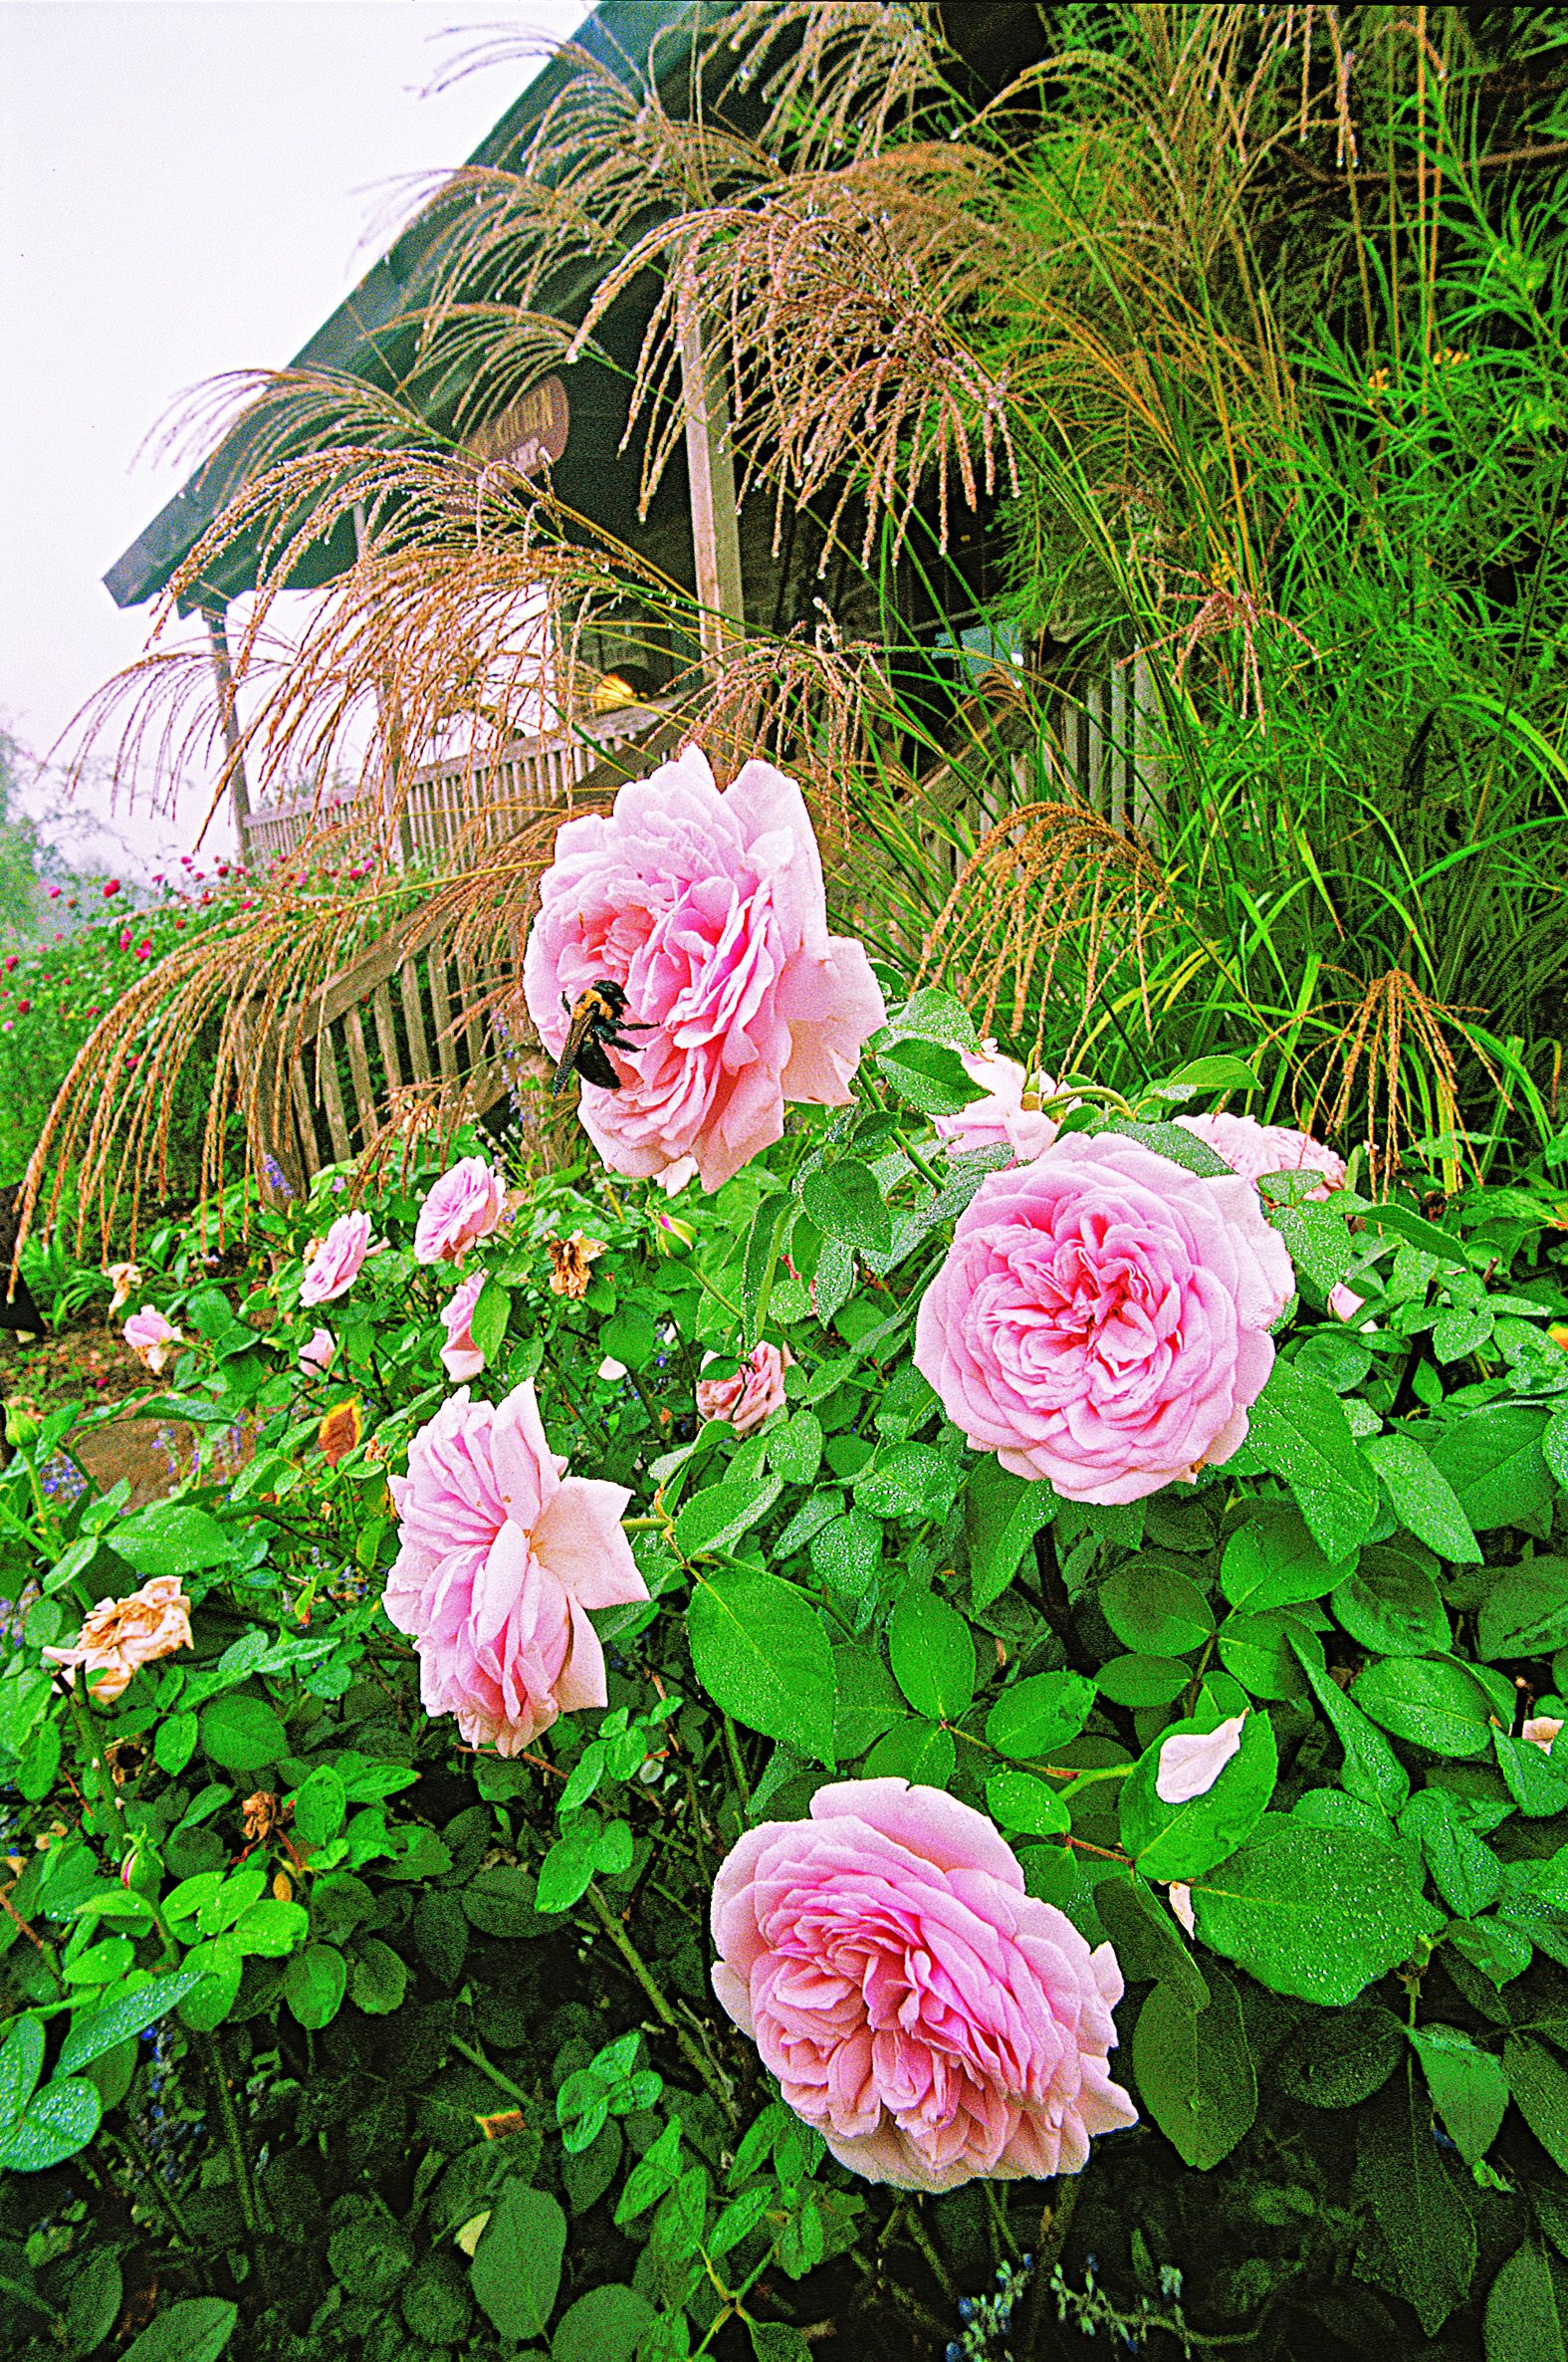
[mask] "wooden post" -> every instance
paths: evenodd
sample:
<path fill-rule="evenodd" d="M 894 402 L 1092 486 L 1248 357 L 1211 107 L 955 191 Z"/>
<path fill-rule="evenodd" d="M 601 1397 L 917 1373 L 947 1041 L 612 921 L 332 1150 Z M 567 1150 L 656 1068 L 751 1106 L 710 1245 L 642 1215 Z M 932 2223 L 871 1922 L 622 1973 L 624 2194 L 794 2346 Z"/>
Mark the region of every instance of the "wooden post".
<path fill-rule="evenodd" d="M 381 730 L 387 745 L 388 760 L 383 769 L 381 801 L 383 816 L 389 817 L 396 807 L 405 755 L 404 734 L 400 704 L 389 678 L 384 673 L 377 691 L 377 709 Z M 399 856 L 403 867 L 411 863 L 414 851 L 409 814 L 405 806 L 398 820 L 397 836 Z M 369 531 L 362 501 L 353 504 L 352 515 L 357 559 L 362 558 Z"/>
<path fill-rule="evenodd" d="M 705 664 L 715 669 L 723 660 L 729 627 L 744 623 L 744 602 L 731 423 L 721 354 L 706 337 L 694 293 L 684 290 L 678 301 L 678 325 L 682 366 L 685 430 L 697 594 L 702 608 L 701 643 Z"/>
<path fill-rule="evenodd" d="M 202 610 L 209 640 L 218 689 L 221 724 L 226 748 L 225 777 L 230 796 L 240 858 L 248 866 L 249 859 L 248 832 L 250 806 L 226 628 L 226 604 L 205 605 Z"/>

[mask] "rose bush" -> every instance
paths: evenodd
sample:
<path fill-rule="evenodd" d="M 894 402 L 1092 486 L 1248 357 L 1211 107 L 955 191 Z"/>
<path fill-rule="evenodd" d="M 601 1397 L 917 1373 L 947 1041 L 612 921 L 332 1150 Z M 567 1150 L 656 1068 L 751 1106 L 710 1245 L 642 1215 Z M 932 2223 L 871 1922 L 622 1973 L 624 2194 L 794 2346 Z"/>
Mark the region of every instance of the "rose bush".
<path fill-rule="evenodd" d="M 465 1136 L 446 1172 L 416 1162 L 357 1205 L 344 1171 L 266 1211 L 243 1270 L 140 1260 L 151 1312 L 177 1338 L 138 1424 L 193 1439 L 170 1498 L 97 1494 L 61 1455 L 69 1416 L 24 1433 L 0 1486 L 12 1634 L 0 1681 L 9 1869 L 0 1936 L 0 2324 L 22 2362 L 111 2340 L 134 2284 L 159 2335 L 305 2361 L 551 2349 L 554 2362 L 800 2362 L 817 2323 L 890 2362 L 932 2362 L 1006 2313 L 1014 2355 L 1042 2356 L 1067 2328 L 1273 2351 L 1504 2354 L 1554 2296 L 1568 2083 L 1561 2047 L 1568 1392 L 1560 1182 L 1543 1155 L 1432 1212 L 1424 1175 L 1385 1196 L 1270 1137 L 1250 1179 L 1233 1128 L 1170 1112 L 1251 1078 L 1222 1059 L 1129 1104 L 1075 1073 L 1045 1136 L 1007 1083 L 956 1003 L 916 993 L 863 1042 L 850 1104 L 793 1109 L 782 1138 L 676 1215 L 657 1186 L 533 1165 Z M 1353 1329 L 1329 1308 L 1347 1282 L 1362 1299 Z"/>

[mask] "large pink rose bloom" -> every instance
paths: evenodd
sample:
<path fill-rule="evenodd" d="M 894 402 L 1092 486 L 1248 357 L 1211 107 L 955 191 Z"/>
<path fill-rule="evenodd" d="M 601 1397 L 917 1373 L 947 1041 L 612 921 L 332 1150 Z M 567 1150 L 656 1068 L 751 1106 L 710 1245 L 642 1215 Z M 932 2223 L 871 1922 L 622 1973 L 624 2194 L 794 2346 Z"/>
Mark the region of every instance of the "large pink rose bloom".
<path fill-rule="evenodd" d="M 611 816 L 583 816 L 560 828 L 526 953 L 524 976 L 528 1008 L 549 1055 L 559 1058 L 568 1032 L 567 1005 L 597 979 L 623 987 L 632 1050 L 607 1053 L 622 1081 L 616 1092 L 584 1083 L 578 1105 L 584 1127 L 611 1169 L 633 1177 L 657 1177 L 691 1157 L 710 1192 L 783 1133 L 784 1101 L 844 1105 L 863 1042 L 885 1022 L 885 1008 L 861 945 L 828 932 L 822 870 L 811 825 L 798 786 L 763 761 L 750 761 L 722 794 L 703 753 L 690 747 L 677 759 L 619 790 Z"/>
<path fill-rule="evenodd" d="M 696 1408 L 701 1419 L 728 1421 L 742 1437 L 751 1434 L 785 1400 L 784 1373 L 790 1358 L 786 1349 L 763 1339 L 730 1376 L 716 1379 L 699 1378 L 695 1388 Z"/>
<path fill-rule="evenodd" d="M 301 1285 L 299 1302 L 310 1305 L 337 1299 L 347 1291 L 356 1279 L 369 1250 L 372 1225 L 368 1214 L 354 1213 L 336 1218 L 310 1258 Z"/>
<path fill-rule="evenodd" d="M 1323 1178 L 1308 1194 L 1315 1199 L 1325 1199 L 1345 1182 L 1346 1163 L 1330 1147 L 1291 1127 L 1263 1124 L 1244 1114 L 1209 1113 L 1176 1116 L 1175 1121 L 1212 1149 L 1230 1168 L 1255 1183 L 1268 1173 L 1313 1171 Z"/>
<path fill-rule="evenodd" d="M 919 1306 L 914 1359 L 960 1430 L 1014 1474 L 1048 1479 L 1059 1495 L 1096 1504 L 1128 1503 L 1230 1458 L 1245 1437 L 1247 1408 L 1264 1386 L 1275 1355 L 1268 1333 L 1295 1287 L 1288 1254 L 1265 1220 L 1256 1188 L 1237 1175 L 1204 1180 L 1128 1137 L 1067 1134 L 1031 1164 L 989 1176 L 957 1224 L 952 1249 Z"/>
<path fill-rule="evenodd" d="M 459 1260 L 469 1249 L 498 1228 L 505 1213 L 506 1183 L 481 1156 L 460 1160 L 433 1184 L 422 1204 L 416 1224 L 414 1247 L 415 1260 L 422 1264 Z"/>
<path fill-rule="evenodd" d="M 646 1599 L 647 1590 L 619 1522 L 630 1495 L 616 1484 L 562 1475 L 567 1464 L 549 1450 L 532 1382 L 525 1382 L 496 1407 L 460 1388 L 412 1439 L 407 1477 L 389 1480 L 402 1534 L 382 1602 L 390 1621 L 413 1639 L 420 1658 L 422 1702 L 430 1715 L 453 1713 L 465 1741 L 514 1757 L 562 1713 L 607 1703 L 603 1652 L 586 1610 Z"/>
<path fill-rule="evenodd" d="M 807 1821 L 766 1823 L 744 1834 L 718 1873 L 712 1908 L 715 1990 L 800 2116 L 817 2128 L 837 2161 L 870 2180 L 940 2193 L 979 2177 L 1044 2177 L 1083 2169 L 1091 2137 L 1137 2121 L 1131 2098 L 1108 2077 L 1123 1980 L 1110 1944 L 1093 1951 L 1060 1910 L 1027 1896 L 1019 1864 L 989 1818 L 940 1791 L 887 1776 L 818 1788 Z"/>
<path fill-rule="evenodd" d="M 1058 1121 L 1022 1104 L 1025 1092 L 1035 1099 L 1051 1096 L 1057 1086 L 1049 1074 L 1037 1074 L 1031 1090 L 1028 1072 L 1020 1063 L 1000 1053 L 994 1040 L 986 1040 L 978 1053 L 961 1053 L 962 1063 L 972 1080 L 985 1089 L 987 1096 L 971 1102 L 957 1114 L 932 1118 L 935 1131 L 949 1143 L 949 1154 L 1006 1144 L 1019 1162 L 1038 1156 L 1055 1139 Z"/>

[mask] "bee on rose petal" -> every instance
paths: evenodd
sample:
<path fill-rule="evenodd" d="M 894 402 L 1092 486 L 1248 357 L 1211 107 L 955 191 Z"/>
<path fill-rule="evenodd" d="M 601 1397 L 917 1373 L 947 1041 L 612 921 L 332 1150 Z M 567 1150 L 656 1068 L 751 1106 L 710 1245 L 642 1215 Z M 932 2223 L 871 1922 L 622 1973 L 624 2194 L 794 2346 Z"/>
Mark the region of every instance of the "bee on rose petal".
<path fill-rule="evenodd" d="M 620 1079 L 604 1051 L 611 1047 L 630 1053 L 639 1047 L 626 1039 L 622 1029 L 647 1032 L 657 1028 L 626 1018 L 626 994 L 614 980 L 600 978 L 585 988 L 572 1003 L 561 996 L 569 1021 L 566 1039 L 554 1076 L 552 1096 L 559 1095 L 569 1071 L 574 1070 L 582 1080 L 612 1091 L 620 1088 Z"/>

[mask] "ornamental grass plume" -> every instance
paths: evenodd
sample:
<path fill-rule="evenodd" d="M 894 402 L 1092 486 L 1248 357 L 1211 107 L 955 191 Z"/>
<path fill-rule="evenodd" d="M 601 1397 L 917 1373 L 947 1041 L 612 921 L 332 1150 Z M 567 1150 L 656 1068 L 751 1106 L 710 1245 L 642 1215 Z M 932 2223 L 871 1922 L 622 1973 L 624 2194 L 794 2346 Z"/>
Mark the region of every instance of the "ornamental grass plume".
<path fill-rule="evenodd" d="M 837 2162 L 872 2181 L 940 2193 L 979 2178 L 1047 2177 L 1083 2169 L 1092 2137 L 1136 2122 L 1131 2098 L 1110 2080 L 1108 2054 L 1118 2039 L 1112 2011 L 1125 1988 L 1112 1946 L 1091 1947 L 1059 1909 L 1027 1895 L 1019 1863 L 989 1818 L 940 1790 L 884 1776 L 819 1787 L 806 1821 L 767 1822 L 744 1833 L 718 1873 L 712 1907 L 715 1991 L 796 2112 L 819 2131 Z"/>
<path fill-rule="evenodd" d="M 1238 1175 L 1202 1178 L 1123 1135 L 1073 1133 L 1062 1137 L 1030 1164 L 989 1176 L 956 1226 L 951 1250 L 918 1308 L 914 1361 L 976 1450 L 992 1450 L 1011 1473 L 1046 1480 L 1065 1498 L 1098 1504 L 1128 1503 L 1229 1459 L 1245 1439 L 1248 1407 L 1261 1391 L 1275 1360 L 1269 1329 L 1295 1289 L 1290 1258 L 1264 1217 L 1257 1190 Z"/>
<path fill-rule="evenodd" d="M 138 1667 L 192 1644 L 189 1601 L 177 1575 L 154 1576 L 125 1599 L 102 1598 L 86 1617 L 76 1642 L 70 1647 L 45 1647 L 43 1657 L 61 1665 L 66 1680 L 74 1684 L 78 1667 L 85 1669 L 91 1696 L 110 1703 L 121 1695 Z"/>
<path fill-rule="evenodd" d="M 631 1496 L 626 1487 L 570 1475 L 546 1440 L 533 1383 L 524 1382 L 496 1406 L 460 1388 L 412 1439 L 406 1477 L 389 1479 L 402 1538 L 382 1599 L 389 1620 L 413 1639 L 420 1661 L 421 1699 L 429 1715 L 452 1713 L 466 1742 L 514 1757 L 562 1713 L 607 1704 L 604 1658 L 587 1610 L 646 1600 L 647 1589 L 619 1521 Z"/>
<path fill-rule="evenodd" d="M 885 1007 L 863 946 L 828 932 L 824 881 L 814 832 L 798 786 L 765 761 L 750 761 L 722 794 L 704 754 L 694 747 L 618 791 L 611 814 L 568 821 L 558 834 L 523 966 L 527 1007 L 548 1054 L 559 1059 L 567 1040 L 570 1008 L 590 985 L 609 980 L 626 996 L 621 1031 L 633 1047 L 605 1052 L 619 1079 L 615 1090 L 584 1082 L 578 1101 L 582 1125 L 612 1171 L 650 1179 L 694 1156 L 703 1187 L 711 1192 L 783 1134 L 784 1102 L 846 1105 L 863 1042 L 885 1022 Z"/>

